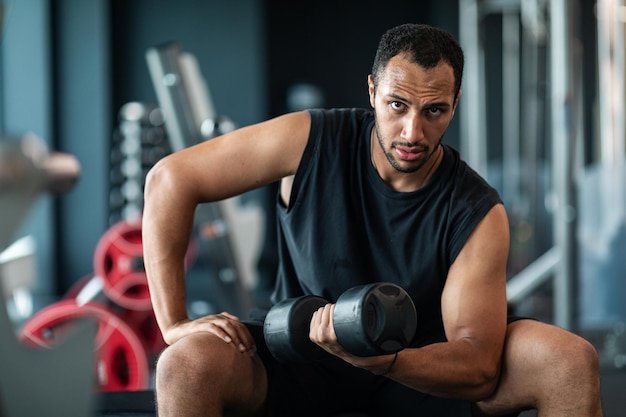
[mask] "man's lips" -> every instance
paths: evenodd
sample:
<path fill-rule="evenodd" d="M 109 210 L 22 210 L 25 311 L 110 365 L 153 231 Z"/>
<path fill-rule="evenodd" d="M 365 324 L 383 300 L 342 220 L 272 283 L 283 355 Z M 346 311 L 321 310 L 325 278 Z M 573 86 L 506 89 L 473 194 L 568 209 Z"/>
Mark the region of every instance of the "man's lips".
<path fill-rule="evenodd" d="M 396 153 L 401 159 L 411 161 L 418 159 L 422 154 L 424 150 L 418 147 L 414 147 L 396 146 L 394 149 Z"/>

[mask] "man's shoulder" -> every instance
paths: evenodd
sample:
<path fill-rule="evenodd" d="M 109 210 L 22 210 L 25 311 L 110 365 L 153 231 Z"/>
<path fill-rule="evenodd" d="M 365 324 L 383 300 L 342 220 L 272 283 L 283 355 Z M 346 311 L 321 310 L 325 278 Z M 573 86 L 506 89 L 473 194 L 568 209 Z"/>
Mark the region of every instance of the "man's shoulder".
<path fill-rule="evenodd" d="M 330 138 L 343 142 L 352 142 L 351 138 L 367 135 L 374 123 L 374 116 L 371 110 L 360 108 L 333 108 L 321 109 L 309 109 L 311 117 L 311 137 L 326 141 Z"/>
<path fill-rule="evenodd" d="M 480 174 L 475 170 L 463 159 L 458 151 L 452 147 L 446 145 L 446 153 L 449 157 L 450 174 L 454 179 L 453 184 L 454 195 L 458 198 L 476 202 L 479 201 L 490 201 L 490 205 L 501 201 L 498 191 Z"/>

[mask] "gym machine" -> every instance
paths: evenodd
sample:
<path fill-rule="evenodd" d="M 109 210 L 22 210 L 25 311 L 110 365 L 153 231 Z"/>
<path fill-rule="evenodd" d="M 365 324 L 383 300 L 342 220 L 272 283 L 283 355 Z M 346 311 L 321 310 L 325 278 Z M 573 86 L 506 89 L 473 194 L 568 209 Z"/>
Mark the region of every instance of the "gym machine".
<path fill-rule="evenodd" d="M 195 58 L 192 54 L 183 51 L 180 45 L 175 42 L 169 42 L 147 49 L 146 60 L 157 97 L 164 119 L 171 150 L 175 152 L 213 138 L 234 129 L 233 121 L 217 114 Z M 211 297 L 219 306 L 218 311 L 228 311 L 245 318 L 254 304 L 246 284 L 256 281 L 255 250 L 241 249 L 245 242 L 260 242 L 259 236 L 254 233 L 262 222 L 259 215 L 239 216 L 237 198 L 218 202 L 203 204 L 198 207 L 195 218 L 196 234 L 199 238 L 198 246 L 202 248 L 202 255 L 206 254 L 209 273 L 215 279 L 211 280 Z"/>
<path fill-rule="evenodd" d="M 484 19 L 494 15 L 500 16 L 502 23 L 502 87 L 498 86 L 503 95 L 502 158 L 503 167 L 501 193 L 514 224 L 518 213 L 521 220 L 519 231 L 533 236 L 534 244 L 551 238 L 553 247 L 545 248 L 535 247 L 519 262 L 507 284 L 509 304 L 515 307 L 526 297 L 552 278 L 554 286 L 554 321 L 557 325 L 575 331 L 578 326 L 577 309 L 576 221 L 577 202 L 573 185 L 579 127 L 570 115 L 580 112 L 579 57 L 572 54 L 572 44 L 576 41 L 573 25 L 576 8 L 560 0 L 509 1 L 471 0 L 459 2 L 460 38 L 467 57 L 464 96 L 472 101 L 461 107 L 461 151 L 471 166 L 491 181 L 492 176 L 488 165 L 487 124 L 487 96 L 485 38 L 482 33 Z M 548 78 L 551 101 L 546 104 L 539 87 Z M 530 225 L 545 220 L 547 208 L 550 212 L 550 225 L 534 227 Z M 541 150 L 538 141 L 545 134 L 549 149 Z M 551 229 L 552 236 L 536 239 L 542 229 Z M 512 259 L 515 258 L 515 229 L 512 234 Z M 551 185 L 545 186 L 546 178 L 541 174 L 550 174 Z M 525 75 L 523 86 L 520 77 L 522 67 Z M 541 121 L 541 115 L 547 111 L 548 118 Z M 532 218 L 531 222 L 523 222 L 527 218 Z"/>
<path fill-rule="evenodd" d="M 141 228 L 138 222 L 120 222 L 108 230 L 99 241 L 94 254 L 94 273 L 77 281 L 62 299 L 38 311 L 18 327 L 9 316 L 5 300 L 21 289 L 32 286 L 35 273 L 28 273 L 28 254 L 33 252 L 28 238 L 20 239 L 2 252 L 0 274 L 0 333 L 0 360 L 3 371 L 0 375 L 0 414 L 14 417 L 39 415 L 90 416 L 96 411 L 103 414 L 132 411 L 154 412 L 153 394 L 150 390 L 150 363 L 165 346 L 152 312 L 145 275 L 142 270 Z M 0 249 L 6 248 L 30 207 L 41 194 L 47 192 L 58 194 L 69 191 L 79 179 L 81 169 L 76 159 L 68 154 L 48 152 L 43 143 L 36 136 L 28 135 L 18 140 L 0 137 L 0 203 L 3 214 L 0 218 Z"/>
<path fill-rule="evenodd" d="M 622 0 L 597 0 L 593 16 L 595 21 L 597 78 L 590 81 L 595 84 L 595 97 L 585 98 L 583 58 L 581 17 L 591 11 L 582 9 L 584 3 L 555 0 L 463 0 L 458 2 L 460 39 L 467 56 L 463 100 L 471 100 L 460 107 L 462 125 L 462 153 L 471 165 L 491 181 L 493 177 L 488 152 L 501 144 L 488 143 L 488 101 L 489 85 L 487 72 L 495 67 L 487 64 L 487 43 L 493 37 L 485 36 L 486 21 L 496 16 L 501 24 L 502 84 L 495 87 L 502 95 L 502 167 L 502 182 L 499 188 L 511 219 L 512 233 L 511 261 L 516 261 L 516 233 L 524 234 L 526 255 L 511 268 L 507 288 L 509 305 L 515 310 L 547 288 L 552 291 L 547 319 L 564 328 L 585 334 L 600 345 L 601 366 L 605 369 L 626 369 L 626 302 L 622 255 L 626 239 L 624 173 L 625 147 L 624 96 L 625 54 L 623 4 Z M 592 117 L 585 117 L 584 107 L 590 101 L 599 107 Z M 517 229 L 515 221 L 531 219 Z M 589 139 L 582 136 L 588 131 L 596 132 Z M 537 236 L 549 230 L 550 235 L 542 239 Z M 551 245 L 542 249 L 537 242 Z"/>
<path fill-rule="evenodd" d="M 15 417 L 54 415 L 83 417 L 92 414 L 94 398 L 92 385 L 93 375 L 95 329 L 91 320 L 81 320 L 75 327 L 75 331 L 69 334 L 52 349 L 44 350 L 29 349 L 17 340 L 14 326 L 8 315 L 5 301 L 8 295 L 3 290 L 0 296 L 0 407 L 0 415 Z M 61 194 L 70 190 L 80 177 L 80 165 L 72 155 L 48 151 L 42 141 L 34 135 L 27 135 L 22 138 L 0 137 L 0 205 L 2 212 L 0 219 L 0 251 L 7 247 L 35 200 L 43 193 Z M 19 277 L 0 276 L 1 285 L 12 279 L 12 288 L 21 285 Z M 3 268 L 4 273 L 11 268 Z"/>

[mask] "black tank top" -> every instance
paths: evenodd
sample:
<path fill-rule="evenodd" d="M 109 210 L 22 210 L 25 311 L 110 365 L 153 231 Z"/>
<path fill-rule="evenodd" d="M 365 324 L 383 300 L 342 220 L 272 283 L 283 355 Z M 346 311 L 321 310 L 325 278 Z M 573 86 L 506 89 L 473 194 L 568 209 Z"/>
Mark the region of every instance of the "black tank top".
<path fill-rule="evenodd" d="M 370 137 L 374 122 L 373 112 L 365 109 L 333 109 L 329 110 L 310 110 L 311 124 L 310 136 L 294 179 L 289 208 L 285 207 L 278 195 L 278 247 L 280 259 L 276 287 L 272 298 L 274 302 L 296 296 L 314 294 L 333 302 L 346 290 L 357 285 L 383 281 L 398 284 L 410 294 L 417 308 L 418 328 L 412 346 L 416 347 L 445 340 L 441 312 L 441 297 L 448 271 L 472 231 L 494 205 L 501 203 L 498 193 L 461 159 L 457 151 L 443 144 L 444 155 L 442 162 L 427 184 L 413 192 L 397 192 L 386 186 L 371 164 Z"/>

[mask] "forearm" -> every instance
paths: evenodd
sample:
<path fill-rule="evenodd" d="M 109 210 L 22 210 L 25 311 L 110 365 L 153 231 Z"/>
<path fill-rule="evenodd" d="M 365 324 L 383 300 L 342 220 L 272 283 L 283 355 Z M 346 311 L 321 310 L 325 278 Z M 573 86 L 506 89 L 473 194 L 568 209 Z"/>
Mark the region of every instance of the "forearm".
<path fill-rule="evenodd" d="M 470 335 L 462 336 L 463 331 L 457 331 L 457 336 L 448 342 L 435 343 L 419 348 L 406 348 L 399 352 L 394 361 L 394 354 L 375 356 L 357 356 L 350 353 L 340 345 L 332 323 L 334 304 L 327 304 L 314 312 L 311 322 L 309 336 L 312 341 L 330 353 L 359 368 L 367 370 L 375 374 L 383 375 L 415 390 L 437 396 L 473 400 L 483 399 L 490 395 L 495 388 L 499 377 L 499 369 L 502 352 L 502 342 L 500 338 L 479 337 Z M 496 321 L 494 328 L 498 326 Z"/>
<path fill-rule="evenodd" d="M 149 284 L 151 298 L 156 318 L 164 337 L 168 343 L 174 342 L 168 335 L 168 330 L 177 323 L 187 319 L 184 260 L 193 224 L 193 217 L 196 205 L 192 198 L 185 197 L 181 189 L 170 176 L 158 170 L 152 170 L 146 182 L 142 230 L 143 234 L 144 262 Z"/>
<path fill-rule="evenodd" d="M 437 343 L 417 349 L 406 349 L 400 352 L 394 366 L 386 376 L 393 380 L 416 390 L 437 396 L 469 399 L 476 400 L 484 398 L 490 394 L 496 386 L 499 374 L 499 360 L 487 357 L 483 351 L 466 340 L 459 340 L 454 342 Z M 393 357 L 389 356 L 386 362 L 378 362 L 376 370 L 384 369 L 384 363 L 390 363 Z"/>

